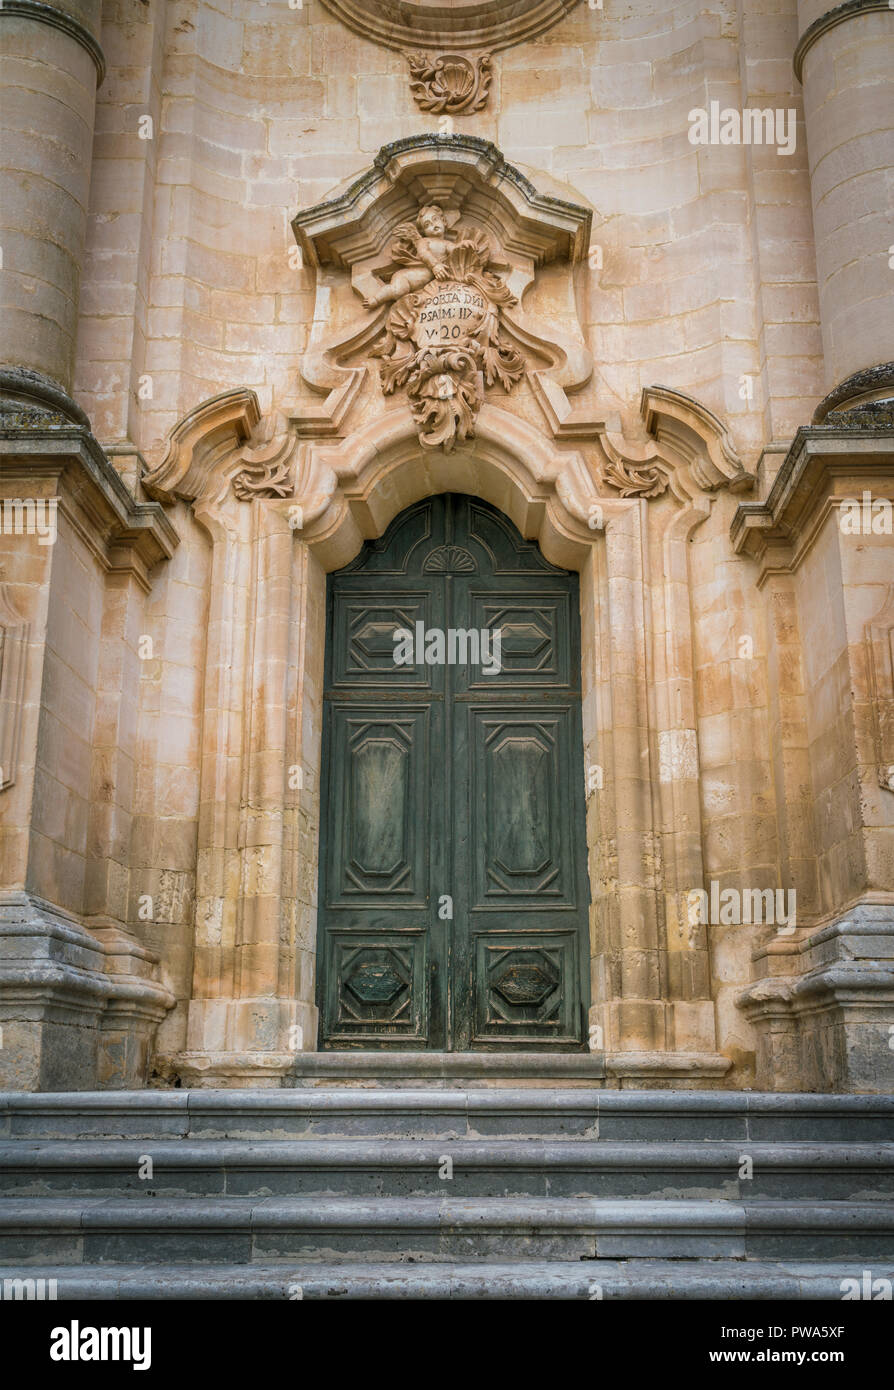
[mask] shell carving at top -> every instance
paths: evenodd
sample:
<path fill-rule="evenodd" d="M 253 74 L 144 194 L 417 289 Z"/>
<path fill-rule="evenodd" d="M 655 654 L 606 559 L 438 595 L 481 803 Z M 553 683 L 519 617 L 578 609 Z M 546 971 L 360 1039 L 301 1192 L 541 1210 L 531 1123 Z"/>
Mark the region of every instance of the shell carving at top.
<path fill-rule="evenodd" d="M 468 58 L 460 54 L 449 54 L 433 57 L 421 51 L 406 53 L 411 75 L 411 91 L 420 109 L 437 114 L 470 113 L 482 109 L 486 102 L 492 75 L 492 59 L 488 53 Z"/>

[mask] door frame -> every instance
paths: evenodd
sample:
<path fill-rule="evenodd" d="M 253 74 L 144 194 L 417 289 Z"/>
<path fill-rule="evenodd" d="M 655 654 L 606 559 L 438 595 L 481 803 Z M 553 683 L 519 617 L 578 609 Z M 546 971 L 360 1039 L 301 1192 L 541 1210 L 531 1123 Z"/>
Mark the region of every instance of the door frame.
<path fill-rule="evenodd" d="M 600 505 L 602 526 L 590 526 L 593 484 L 579 454 L 555 454 L 536 430 L 488 404 L 479 416 L 477 440 L 450 455 L 423 452 L 407 422 L 377 421 L 338 446 L 341 456 L 350 455 L 350 467 L 339 466 L 340 487 L 313 523 L 297 536 L 295 585 L 301 597 L 302 681 L 299 741 L 307 770 L 303 798 L 315 851 L 304 876 L 313 882 L 313 903 L 302 924 L 304 946 L 297 964 L 302 1012 L 313 1032 L 303 1045 L 316 1051 L 319 1020 L 316 999 L 317 894 L 321 819 L 322 697 L 325 658 L 327 574 L 350 563 L 366 540 L 381 538 L 394 518 L 414 502 L 441 492 L 463 492 L 491 503 L 507 516 L 525 539 L 535 541 L 549 562 L 578 573 L 580 589 L 582 726 L 585 769 L 600 767 L 602 785 L 610 789 L 601 814 L 595 789 L 587 795 L 586 831 L 590 929 L 589 1027 L 591 1048 L 600 1052 L 621 1035 L 623 953 L 614 948 L 628 920 L 635 925 L 634 949 L 640 961 L 645 954 L 652 997 L 638 998 L 629 1022 L 645 1040 L 665 1035 L 655 891 L 632 867 L 643 862 L 642 842 L 652 834 L 648 778 L 638 778 L 622 855 L 631 863 L 630 882 L 619 886 L 599 872 L 608 839 L 616 836 L 613 768 L 619 739 L 640 766 L 642 741 L 649 736 L 645 686 L 625 695 L 624 723 L 611 717 L 612 665 L 643 670 L 639 649 L 643 626 L 635 611 L 637 599 L 624 584 L 613 593 L 611 569 L 630 572 L 629 552 L 640 554 L 645 513 L 642 501 L 607 496 Z"/>
<path fill-rule="evenodd" d="M 380 950 L 393 932 L 392 949 L 412 954 L 413 1008 L 402 1033 L 355 1038 L 348 1024 L 330 1023 L 327 1051 L 449 1050 L 473 1046 L 479 1052 L 578 1053 L 586 1047 L 589 1002 L 589 889 L 580 679 L 580 633 L 579 574 L 546 564 L 536 541 L 525 545 L 540 558 L 513 566 L 514 547 L 525 542 L 506 514 L 476 496 L 441 492 L 414 502 L 397 514 L 385 534 L 398 558 L 407 542 L 398 528 L 424 513 L 437 498 L 455 497 L 458 504 L 443 511 L 448 537 L 453 535 L 451 517 L 469 529 L 461 543 L 477 551 L 480 567 L 456 580 L 460 595 L 467 581 L 475 594 L 489 593 L 527 607 L 532 595 L 551 598 L 568 617 L 557 623 L 554 682 L 519 676 L 493 688 L 445 670 L 424 680 L 374 677 L 369 682 L 330 646 L 341 627 L 338 615 L 377 592 L 377 608 L 425 585 L 446 604 L 450 595 L 443 576 L 389 566 L 390 551 L 377 546 L 359 569 L 352 563 L 326 576 L 326 640 L 319 810 L 320 818 L 316 1003 L 323 1021 L 327 1014 L 327 989 L 343 978 L 336 961 L 340 951 Z M 326 796 L 344 797 L 346 742 L 335 733 L 359 721 L 375 723 L 381 698 L 381 720 L 417 719 L 416 730 L 429 729 L 424 745 L 433 757 L 432 739 L 450 741 L 449 730 L 463 728 L 460 741 L 496 718 L 508 726 L 546 719 L 558 741 L 553 810 L 564 827 L 559 840 L 574 846 L 554 859 L 564 883 L 558 905 L 538 897 L 498 909 L 479 895 L 460 909 L 451 929 L 435 922 L 439 888 L 455 882 L 440 856 L 452 861 L 441 820 L 467 778 L 470 801 L 466 820 L 473 825 L 471 750 L 455 764 L 459 775 L 444 803 L 430 802 L 433 840 L 424 855 L 426 910 L 418 903 L 400 905 L 392 900 L 350 905 L 341 875 L 343 861 L 332 845 L 343 846 L 343 819 L 330 811 Z M 530 933 L 542 933 L 539 950 L 560 952 L 566 987 L 552 1038 L 535 1024 L 524 1041 L 480 1017 L 481 949 L 488 955 L 502 941 L 501 955 L 531 949 Z M 497 536 L 491 567 L 473 523 L 478 502 L 494 517 Z M 435 524 L 409 545 L 412 552 L 438 544 Z M 452 622 L 432 595 L 429 623 Z M 393 909 L 394 923 L 387 929 L 377 919 Z M 338 597 L 332 583 L 341 575 L 345 579 Z M 359 933 L 357 918 L 366 911 L 366 927 Z M 470 611 L 464 613 L 462 627 L 474 625 Z M 429 784 L 429 767 L 421 768 L 422 783 Z M 465 886 L 451 887 L 464 903 Z M 474 977 L 478 983 L 467 992 L 462 985 Z M 418 940 L 421 921 L 427 917 L 423 938 Z M 338 1013 L 335 993 L 328 1003 Z M 440 1027 L 447 1039 L 436 1042 Z M 469 1042 L 457 1042 L 469 1030 Z M 442 1007 L 435 1008 L 434 989 Z"/>
<path fill-rule="evenodd" d="M 206 631 L 192 978 L 184 1042 L 175 1053 L 180 1074 L 201 1084 L 279 1084 L 295 1070 L 295 1054 L 316 1049 L 315 965 L 321 711 L 325 624 L 325 574 L 344 565 L 408 504 L 439 491 L 462 491 L 492 503 L 555 564 L 580 573 L 584 755 L 587 766 L 601 769 L 602 785 L 588 796 L 587 832 L 590 897 L 591 1043 L 615 1078 L 718 1080 L 731 1064 L 717 1050 L 717 1015 L 737 1020 L 735 979 L 716 979 L 706 927 L 686 919 L 687 894 L 705 883 L 696 681 L 707 621 L 691 605 L 711 552 L 701 544 L 699 572 L 692 570 L 694 530 L 736 498 L 706 493 L 733 482 L 720 423 L 693 402 L 664 388 L 648 388 L 642 408 L 660 427 L 641 486 L 661 473 L 648 496 L 625 496 L 615 438 L 601 429 L 599 441 L 579 445 L 573 427 L 553 438 L 523 416 L 484 401 L 473 439 L 449 454 L 421 449 L 406 406 L 371 415 L 339 443 L 319 437 L 300 442 L 291 458 L 288 485 L 247 504 L 229 487 L 258 411 L 253 395 L 241 389 L 213 398 L 182 421 L 152 482 L 153 495 L 192 498 L 192 514 L 210 542 Z"/>

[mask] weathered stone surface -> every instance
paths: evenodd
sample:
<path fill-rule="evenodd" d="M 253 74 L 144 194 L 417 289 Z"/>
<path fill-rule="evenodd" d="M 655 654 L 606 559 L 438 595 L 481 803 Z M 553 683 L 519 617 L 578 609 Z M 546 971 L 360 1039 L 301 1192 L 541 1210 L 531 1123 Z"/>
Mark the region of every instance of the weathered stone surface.
<path fill-rule="evenodd" d="M 890 158 L 891 13 L 882 4 L 789 6 L 696 4 L 593 8 L 563 0 L 476 4 L 196 5 L 173 26 L 160 3 L 3 4 L 3 282 L 8 288 L 0 385 L 0 1028 L 0 1075 L 21 1090 L 135 1086 L 314 1090 L 331 1085 L 494 1089 L 595 1085 L 601 1092 L 894 1091 L 894 723 L 891 370 L 894 293 L 885 220 Z M 319 831 L 332 790 L 323 752 L 327 579 L 419 499 L 450 490 L 486 499 L 580 583 L 581 775 L 585 777 L 590 969 L 579 1000 L 589 1052 L 573 1056 L 317 1053 Z M 772 118 L 773 138 L 694 141 L 693 119 L 721 117 Z M 546 988 L 531 975 L 506 984 L 503 1000 L 536 1007 Z M 730 900 L 777 904 L 784 918 L 714 910 Z M 623 1140 L 661 1119 L 605 1112 Z M 848 513 L 868 497 L 868 525 L 848 530 Z M 704 1121 L 719 1134 L 731 1119 L 720 1109 Z"/>

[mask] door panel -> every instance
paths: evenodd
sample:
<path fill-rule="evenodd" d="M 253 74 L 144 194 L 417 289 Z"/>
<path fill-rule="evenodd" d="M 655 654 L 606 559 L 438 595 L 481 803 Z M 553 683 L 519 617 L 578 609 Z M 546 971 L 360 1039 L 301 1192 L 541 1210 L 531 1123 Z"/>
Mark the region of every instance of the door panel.
<path fill-rule="evenodd" d="M 470 1050 L 486 1049 L 489 1045 L 510 1043 L 522 1050 L 538 1050 L 546 1044 L 549 1049 L 575 1050 L 580 1041 L 579 976 L 579 939 L 576 931 L 552 932 L 540 928 L 530 933 L 507 930 L 495 932 L 479 929 L 474 936 L 473 984 L 475 1029 L 469 1041 Z"/>
<path fill-rule="evenodd" d="M 560 711 L 518 714 L 500 709 L 473 707 L 469 712 L 472 729 L 473 758 L 469 759 L 473 857 L 476 868 L 474 910 L 532 907 L 542 910 L 545 902 L 575 909 L 574 841 L 562 809 L 562 787 L 567 784 L 568 715 Z"/>
<path fill-rule="evenodd" d="M 329 844 L 328 896 L 334 905 L 375 905 L 398 898 L 422 907 L 428 899 L 429 859 L 427 772 L 430 756 L 430 709 L 402 710 L 389 718 L 374 706 L 360 708 L 340 706 L 331 712 L 333 742 L 339 754 L 333 761 L 329 785 L 334 804 Z"/>
<path fill-rule="evenodd" d="M 393 632 L 397 629 L 413 629 L 420 620 L 428 628 L 435 625 L 431 607 L 432 594 L 403 588 L 386 596 L 367 588 L 349 591 L 349 595 L 336 603 L 332 655 L 331 687 L 351 690 L 387 688 L 396 684 L 395 675 Z M 423 666 L 403 668 L 399 685 L 421 689 L 431 689 L 432 667 Z"/>
<path fill-rule="evenodd" d="M 578 577 L 552 567 L 500 512 L 477 499 L 451 494 L 421 501 L 395 519 L 384 538 L 366 545 L 354 563 L 328 579 L 320 907 L 321 1047 L 576 1050 L 584 1048 L 588 943 L 588 908 L 579 676 Z M 442 659 L 430 665 L 417 650 L 413 665 L 394 663 L 394 630 L 444 633 Z M 501 632 L 500 670 L 481 660 L 478 634 Z"/>

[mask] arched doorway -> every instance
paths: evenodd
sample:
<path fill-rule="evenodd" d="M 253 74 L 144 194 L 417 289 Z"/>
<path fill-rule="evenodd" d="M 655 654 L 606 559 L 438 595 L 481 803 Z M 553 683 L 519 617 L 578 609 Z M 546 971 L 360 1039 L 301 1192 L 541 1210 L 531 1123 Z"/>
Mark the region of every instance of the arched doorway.
<path fill-rule="evenodd" d="M 321 1048 L 575 1051 L 585 1049 L 588 996 L 588 921 L 578 575 L 551 565 L 502 512 L 478 498 L 448 492 L 409 506 L 345 568 L 328 576 L 323 739 L 318 991 Z"/>

